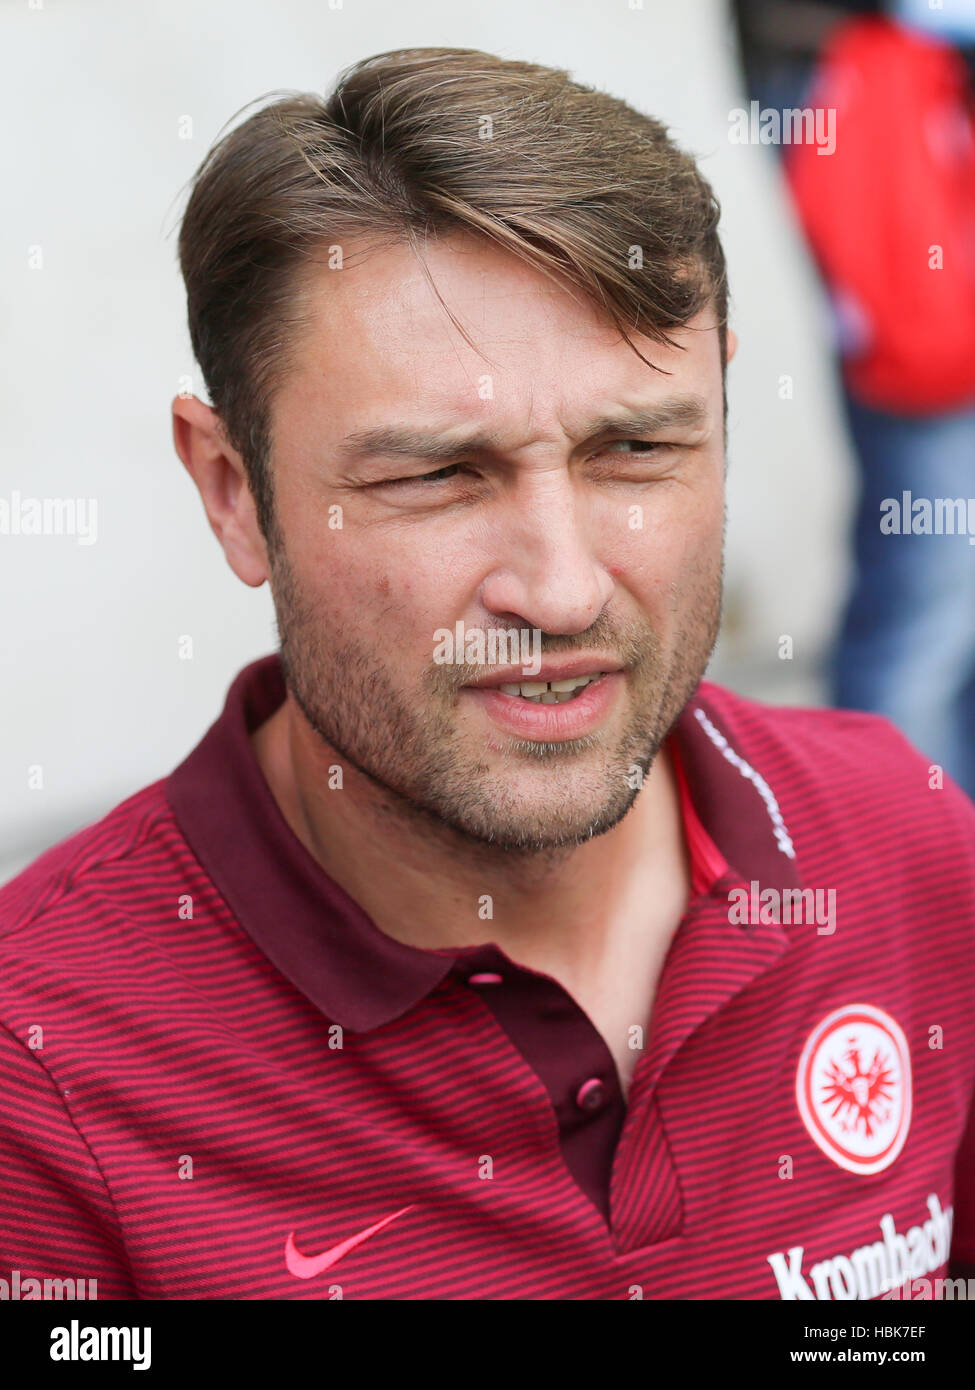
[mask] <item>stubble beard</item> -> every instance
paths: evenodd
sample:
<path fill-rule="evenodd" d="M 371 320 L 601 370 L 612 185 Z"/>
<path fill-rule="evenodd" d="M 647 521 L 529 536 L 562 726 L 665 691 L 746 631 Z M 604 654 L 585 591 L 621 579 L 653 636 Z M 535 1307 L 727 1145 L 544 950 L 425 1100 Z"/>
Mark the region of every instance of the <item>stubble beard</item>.
<path fill-rule="evenodd" d="M 611 652 L 624 664 L 629 711 L 619 735 L 603 731 L 559 744 L 506 738 L 493 765 L 466 746 L 458 717 L 459 688 L 483 673 L 476 667 L 429 665 L 412 696 L 397 689 L 374 651 L 315 610 L 295 578 L 282 544 L 272 552 L 272 590 L 277 620 L 282 668 L 287 688 L 312 730 L 333 753 L 364 775 L 407 820 L 422 819 L 428 828 L 475 846 L 528 855 L 542 855 L 572 848 L 612 829 L 630 810 L 661 744 L 702 677 L 718 634 L 722 589 L 721 569 L 699 576 L 688 597 L 689 620 L 678 632 L 669 659 L 664 659 L 655 635 L 647 623 L 618 624 L 603 616 L 583 634 L 542 637 L 542 656 L 592 650 Z M 518 792 L 526 767 L 532 771 L 533 796 Z"/>

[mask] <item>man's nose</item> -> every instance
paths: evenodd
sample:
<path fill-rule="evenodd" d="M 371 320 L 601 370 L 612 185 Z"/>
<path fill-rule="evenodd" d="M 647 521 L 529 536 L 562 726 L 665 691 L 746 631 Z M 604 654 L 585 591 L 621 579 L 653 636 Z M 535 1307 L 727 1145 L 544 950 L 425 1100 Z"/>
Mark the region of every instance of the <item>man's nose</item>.
<path fill-rule="evenodd" d="M 480 589 L 480 601 L 492 614 L 518 618 L 526 625 L 554 635 L 584 632 L 594 623 L 613 594 L 614 580 L 596 556 L 592 508 L 568 478 L 555 486 L 539 487 L 536 495 L 513 498 L 493 548 L 498 559 Z"/>

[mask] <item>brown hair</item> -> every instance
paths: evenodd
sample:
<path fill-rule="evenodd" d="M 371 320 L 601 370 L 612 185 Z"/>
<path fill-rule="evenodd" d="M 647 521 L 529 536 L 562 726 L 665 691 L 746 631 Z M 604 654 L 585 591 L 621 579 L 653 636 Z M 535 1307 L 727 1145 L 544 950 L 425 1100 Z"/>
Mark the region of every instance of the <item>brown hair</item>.
<path fill-rule="evenodd" d="M 350 237 L 408 242 L 419 257 L 424 237 L 464 230 L 493 239 L 540 270 L 568 281 L 604 310 L 629 343 L 632 330 L 660 343 L 712 301 L 717 315 L 722 372 L 726 361 L 727 280 L 724 256 L 717 231 L 720 206 L 692 158 L 670 140 L 664 125 L 614 97 L 574 82 L 566 72 L 467 49 L 431 48 L 393 51 L 368 58 L 343 71 L 330 97 L 292 93 L 257 111 L 214 145 L 197 172 L 179 232 L 179 257 L 187 292 L 191 343 L 224 434 L 245 463 L 262 530 L 270 538 L 274 528 L 270 471 L 272 401 L 292 362 L 308 319 L 303 291 L 319 255 Z"/>

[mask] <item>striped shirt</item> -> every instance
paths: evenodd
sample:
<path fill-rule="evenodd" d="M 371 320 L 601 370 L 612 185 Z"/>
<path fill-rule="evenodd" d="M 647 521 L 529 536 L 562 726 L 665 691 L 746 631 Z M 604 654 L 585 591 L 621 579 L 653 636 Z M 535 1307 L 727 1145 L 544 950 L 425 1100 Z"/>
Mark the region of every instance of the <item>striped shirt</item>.
<path fill-rule="evenodd" d="M 820 1299 L 897 1297 L 907 1281 L 933 1281 L 975 1260 L 975 808 L 882 718 L 857 713 L 768 707 L 703 681 L 670 733 L 692 866 L 692 895 L 665 957 L 646 1028 L 630 1030 L 638 1059 L 625 1100 L 608 1046 L 572 996 L 553 978 L 515 963 L 496 945 L 425 951 L 389 938 L 320 867 L 288 827 L 257 764 L 248 736 L 285 698 L 279 660 L 271 655 L 241 671 L 215 724 L 180 767 L 39 858 L 0 891 L 0 1297 L 28 1297 L 47 1280 L 85 1280 L 80 1297 L 157 1299 Z"/>

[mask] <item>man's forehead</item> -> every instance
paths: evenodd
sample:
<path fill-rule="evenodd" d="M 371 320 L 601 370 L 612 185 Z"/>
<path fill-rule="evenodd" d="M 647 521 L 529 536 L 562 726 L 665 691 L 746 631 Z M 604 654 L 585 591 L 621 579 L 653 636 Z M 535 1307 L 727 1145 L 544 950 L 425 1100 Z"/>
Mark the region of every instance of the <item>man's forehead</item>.
<path fill-rule="evenodd" d="M 721 415 L 720 355 L 714 313 L 710 304 L 685 326 L 668 331 L 679 347 L 668 347 L 635 332 L 630 338 L 646 361 L 641 359 L 605 314 L 573 288 L 571 295 L 511 254 L 464 241 L 460 250 L 436 243 L 424 256 L 444 303 L 439 300 L 407 246 L 375 250 L 347 271 L 319 271 L 311 298 L 311 329 L 280 401 L 286 413 L 320 417 L 331 440 L 348 437 L 350 450 L 371 442 L 363 437 L 394 426 L 457 433 L 465 430 L 499 436 L 521 431 L 528 419 L 546 434 L 562 428 L 585 435 L 588 420 L 676 407 L 675 423 L 691 424 L 687 397 L 696 396 L 697 413 Z M 471 341 L 452 323 L 448 309 L 457 316 Z"/>
<path fill-rule="evenodd" d="M 343 248 L 340 265 L 314 264 L 309 270 L 304 284 L 309 325 L 317 346 L 396 352 L 453 350 L 462 356 L 467 351 L 541 346 L 538 331 L 546 326 L 568 336 L 569 342 L 632 353 L 607 311 L 583 291 L 560 276 L 547 273 L 486 238 L 457 233 L 427 241 L 416 249 L 405 243 L 373 244 L 353 241 Z M 713 305 L 709 302 L 685 327 L 670 331 L 676 336 L 717 326 Z M 638 347 L 661 347 L 634 332 Z M 466 341 L 462 328 L 475 338 L 474 345 Z"/>
<path fill-rule="evenodd" d="M 311 379 L 287 412 L 300 432 L 328 439 L 330 454 L 350 460 L 376 455 L 450 459 L 458 448 L 486 453 L 509 453 L 536 443 L 580 443 L 606 434 L 637 437 L 674 429 L 689 441 L 718 428 L 723 414 L 719 372 L 668 376 L 649 368 L 626 349 L 639 371 L 599 370 L 590 358 L 589 374 L 572 370 L 567 362 L 562 373 L 541 378 L 533 373 L 471 377 L 469 372 L 420 373 L 387 369 L 378 375 L 322 373 L 317 390 Z"/>

